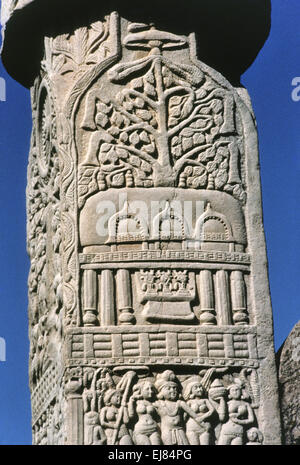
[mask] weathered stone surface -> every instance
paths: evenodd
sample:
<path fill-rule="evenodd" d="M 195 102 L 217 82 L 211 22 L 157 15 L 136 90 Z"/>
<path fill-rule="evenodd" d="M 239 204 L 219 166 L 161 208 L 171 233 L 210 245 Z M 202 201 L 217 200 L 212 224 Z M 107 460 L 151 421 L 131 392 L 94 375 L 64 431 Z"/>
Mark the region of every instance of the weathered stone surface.
<path fill-rule="evenodd" d="M 278 355 L 280 396 L 284 443 L 291 445 L 300 444 L 300 322 L 298 322 L 293 329 L 280 350 Z"/>
<path fill-rule="evenodd" d="M 257 132 L 250 100 L 246 90 L 237 89 L 217 71 L 199 60 L 197 38 L 189 22 L 180 29 L 156 10 L 154 22 L 133 11 L 89 10 L 86 3 L 84 23 L 59 24 L 43 35 L 43 56 L 32 87 L 33 129 L 28 171 L 27 207 L 28 215 L 28 250 L 31 260 L 29 281 L 30 365 L 33 435 L 34 444 L 116 444 L 217 445 L 280 444 L 281 435 L 266 252 L 261 205 Z"/>

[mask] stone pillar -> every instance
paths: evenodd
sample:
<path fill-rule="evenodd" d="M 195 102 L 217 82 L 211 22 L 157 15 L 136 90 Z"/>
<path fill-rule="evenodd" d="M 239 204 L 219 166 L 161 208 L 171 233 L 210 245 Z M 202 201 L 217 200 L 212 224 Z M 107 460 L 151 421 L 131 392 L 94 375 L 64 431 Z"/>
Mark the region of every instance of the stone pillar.
<path fill-rule="evenodd" d="M 262 215 L 257 134 L 249 97 L 246 90 L 233 86 L 258 52 L 263 40 L 254 47 L 244 47 L 249 56 L 238 57 L 236 44 L 227 45 L 232 32 L 222 6 L 198 0 L 185 9 L 179 1 L 153 1 L 139 9 L 137 2 L 52 1 L 46 12 L 38 0 L 25 2 L 4 1 L 6 28 L 3 59 L 10 74 L 32 90 L 33 128 L 29 158 L 27 200 L 28 222 L 28 250 L 31 260 L 29 281 L 30 373 L 34 443 L 149 445 L 262 444 L 280 444 L 281 435 L 266 252 Z M 220 59 L 228 49 L 236 61 L 229 70 Z M 219 36 L 218 47 L 208 54 L 212 29 Z M 146 408 L 151 429 L 143 426 L 143 412 Z M 24 34 L 32 23 L 40 25 L 32 35 Z M 172 430 L 170 415 L 176 411 L 177 429 Z M 24 37 L 23 57 L 16 44 Z M 236 34 L 245 42 L 245 32 L 242 26 Z M 198 411 L 207 414 L 204 423 L 200 422 Z M 210 19 L 210 26 L 205 29 L 201 18 Z M 247 41 L 255 42 L 252 28 Z M 257 9 L 264 1 L 251 2 Z M 199 431 L 195 431 L 194 421 L 199 421 Z M 205 54 L 209 65 L 200 60 Z M 20 66 L 26 56 L 26 67 Z"/>

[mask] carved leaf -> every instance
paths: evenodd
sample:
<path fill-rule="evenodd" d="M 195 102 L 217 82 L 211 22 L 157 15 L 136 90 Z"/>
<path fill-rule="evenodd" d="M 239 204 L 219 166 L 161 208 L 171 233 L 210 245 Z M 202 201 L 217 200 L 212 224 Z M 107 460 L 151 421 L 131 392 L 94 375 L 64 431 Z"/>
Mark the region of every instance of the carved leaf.
<path fill-rule="evenodd" d="M 145 75 L 144 80 L 145 78 L 145 82 L 152 84 L 153 84 L 155 83 L 155 79 L 153 73 L 150 71 Z"/>
<path fill-rule="evenodd" d="M 218 116 L 217 114 L 214 118 L 214 121 L 217 126 L 222 126 L 222 125 L 224 121 L 223 117 L 220 113 Z"/>
<path fill-rule="evenodd" d="M 171 128 L 177 125 L 178 123 L 178 119 L 173 117 L 170 117 L 169 120 L 169 127 Z"/>
<path fill-rule="evenodd" d="M 141 141 L 147 144 L 148 143 L 150 143 L 150 139 L 146 131 L 142 131 L 139 136 Z"/>
<path fill-rule="evenodd" d="M 152 168 L 150 164 L 144 161 L 143 161 L 141 165 L 141 169 L 147 174 L 151 173 L 152 172 Z"/>
<path fill-rule="evenodd" d="M 149 121 L 152 119 L 152 115 L 151 112 L 150 112 L 146 110 L 139 109 L 136 111 L 136 115 L 138 116 L 145 121 Z"/>
<path fill-rule="evenodd" d="M 93 53 L 95 54 L 90 54 L 86 60 L 86 64 L 89 65 L 93 65 L 97 64 L 98 61 L 98 57 L 97 53 Z"/>
<path fill-rule="evenodd" d="M 139 168 L 141 165 L 141 161 L 137 156 L 133 155 L 131 155 L 129 159 L 129 161 L 132 166 L 137 167 Z"/>
<path fill-rule="evenodd" d="M 134 100 L 134 104 L 137 108 L 142 109 L 143 109 L 145 105 L 145 101 L 140 97 L 138 97 Z"/>
<path fill-rule="evenodd" d="M 185 118 L 191 113 L 193 109 L 193 105 L 194 103 L 193 99 L 189 98 L 185 104 L 183 106 L 181 117 L 184 118 Z"/>
<path fill-rule="evenodd" d="M 116 154 L 117 154 L 119 158 L 124 159 L 126 159 L 128 156 L 128 152 L 125 150 L 121 148 L 117 148 L 116 150 Z"/>
<path fill-rule="evenodd" d="M 138 135 L 137 131 L 135 131 L 130 135 L 129 139 L 130 143 L 135 146 L 139 144 L 140 140 L 139 133 Z"/>
<path fill-rule="evenodd" d="M 201 145 L 205 143 L 205 139 L 204 135 L 200 133 L 196 133 L 193 137 L 193 141 L 194 145 Z"/>
<path fill-rule="evenodd" d="M 53 68 L 54 72 L 55 72 L 59 73 L 66 62 L 66 59 L 64 55 L 62 54 L 59 55 L 54 57 L 53 60 Z"/>
<path fill-rule="evenodd" d="M 113 187 L 120 187 L 124 185 L 125 183 L 125 178 L 123 173 L 120 173 L 113 176 L 112 181 L 111 183 Z"/>
<path fill-rule="evenodd" d="M 215 113 L 217 114 L 222 112 L 223 110 L 223 105 L 221 101 L 217 99 L 214 99 L 211 104 L 211 106 L 214 112 Z"/>
<path fill-rule="evenodd" d="M 73 51 L 75 59 L 76 64 L 79 66 L 83 64 L 87 55 L 87 51 L 88 33 L 87 28 L 83 27 L 76 30 L 74 34 L 74 47 Z"/>
<path fill-rule="evenodd" d="M 201 100 L 203 99 L 207 96 L 207 92 L 203 87 L 201 88 L 196 91 L 196 95 L 197 99 Z"/>
<path fill-rule="evenodd" d="M 208 162 L 207 166 L 207 170 L 210 174 L 211 173 L 217 169 L 217 164 L 214 162 L 210 161 L 211 162 Z"/>
<path fill-rule="evenodd" d="M 79 196 L 83 196 L 88 193 L 88 186 L 84 185 L 80 185 L 78 190 L 79 192 Z"/>
<path fill-rule="evenodd" d="M 192 148 L 193 146 L 193 138 L 191 137 L 183 137 L 182 140 L 182 146 L 184 151 L 186 151 Z"/>
<path fill-rule="evenodd" d="M 129 137 L 127 132 L 122 132 L 120 136 L 120 141 L 124 143 L 126 143 L 128 141 Z"/>
<path fill-rule="evenodd" d="M 226 170 L 222 169 L 219 169 L 217 175 L 215 179 L 215 187 L 218 189 L 222 189 L 220 188 L 224 187 L 228 180 L 228 175 Z"/>
<path fill-rule="evenodd" d="M 145 89 L 146 94 L 150 97 L 154 97 L 156 96 L 156 92 L 155 88 L 152 84 L 148 83 L 145 86 L 144 91 Z"/>
<path fill-rule="evenodd" d="M 103 22 L 101 21 L 97 21 L 91 24 L 91 29 L 95 31 L 100 35 L 103 34 L 104 28 Z"/>
<path fill-rule="evenodd" d="M 194 131 L 193 130 L 189 128 L 185 128 L 181 133 L 182 136 L 187 137 L 192 137 L 194 135 Z"/>
<path fill-rule="evenodd" d="M 171 117 L 175 118 L 179 118 L 181 115 L 181 108 L 178 104 L 178 106 L 174 106 L 170 108 L 170 112 L 169 112 Z"/>
<path fill-rule="evenodd" d="M 146 145 L 143 147 L 143 151 L 144 150 L 149 154 L 153 154 L 155 151 L 155 146 L 152 142 L 151 144 Z"/>
<path fill-rule="evenodd" d="M 173 154 L 175 158 L 180 158 L 183 152 L 181 145 L 179 145 L 172 148 L 172 154 Z"/>

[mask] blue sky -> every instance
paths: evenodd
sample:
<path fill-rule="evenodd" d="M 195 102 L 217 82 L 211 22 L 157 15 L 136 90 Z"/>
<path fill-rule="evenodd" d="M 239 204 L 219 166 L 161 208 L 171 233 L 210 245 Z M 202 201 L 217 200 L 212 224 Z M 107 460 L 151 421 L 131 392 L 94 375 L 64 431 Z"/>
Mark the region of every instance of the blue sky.
<path fill-rule="evenodd" d="M 281 345 L 299 318 L 299 287 L 300 265 L 298 245 L 300 238 L 300 216 L 299 212 L 300 188 L 300 103 L 292 100 L 292 80 L 300 75 L 299 30 L 300 0 L 273 0 L 272 27 L 270 36 L 255 62 L 242 78 L 242 83 L 249 89 L 258 123 L 265 230 L 266 234 L 270 274 L 270 284 L 273 306 L 276 350 Z M 6 102 L 0 101 L 0 237 L 2 245 L 0 249 L 0 336 L 6 339 L 6 362 L 0 362 L 0 445 L 14 444 L 19 445 L 31 443 L 30 413 L 30 401 L 28 385 L 28 363 L 27 278 L 29 263 L 26 252 L 25 194 L 27 171 L 27 164 L 31 127 L 31 114 L 29 92 L 10 78 L 0 62 L 0 76 L 6 80 Z"/>

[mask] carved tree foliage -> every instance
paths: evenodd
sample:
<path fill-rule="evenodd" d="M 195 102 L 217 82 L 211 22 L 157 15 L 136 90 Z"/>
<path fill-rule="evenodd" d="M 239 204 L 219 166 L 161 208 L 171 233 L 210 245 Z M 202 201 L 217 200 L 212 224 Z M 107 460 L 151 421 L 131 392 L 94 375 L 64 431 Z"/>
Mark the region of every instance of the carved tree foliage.
<path fill-rule="evenodd" d="M 200 68 L 192 64 L 174 63 L 164 56 L 164 50 L 187 46 L 185 38 L 153 29 L 136 32 L 142 26 L 133 24 L 129 28 L 129 33 L 124 40 L 124 44 L 127 48 L 151 50 L 146 57 L 133 61 L 116 65 L 108 73 L 109 83 L 118 85 L 116 95 L 112 100 L 104 89 L 95 87 L 88 93 L 85 103 L 85 113 L 81 126 L 83 130 L 91 132 L 88 149 L 79 171 L 79 188 L 80 206 L 82 206 L 86 197 L 97 190 L 104 190 L 110 187 L 142 187 L 177 186 L 181 187 L 224 190 L 231 193 L 243 203 L 246 199 L 241 177 L 241 162 L 243 147 L 238 132 L 237 117 L 234 98 L 231 92 L 216 85 L 213 80 L 202 72 Z"/>
<path fill-rule="evenodd" d="M 53 39 L 51 44 L 52 54 L 52 72 L 63 76 L 71 73 L 76 74 L 77 77 L 86 72 L 89 67 L 97 64 L 102 59 L 104 59 L 108 50 L 106 46 L 101 47 L 109 35 L 109 22 L 107 17 L 105 21 L 98 21 L 93 23 L 89 26 L 76 29 L 73 34 L 66 34 L 60 35 Z"/>

